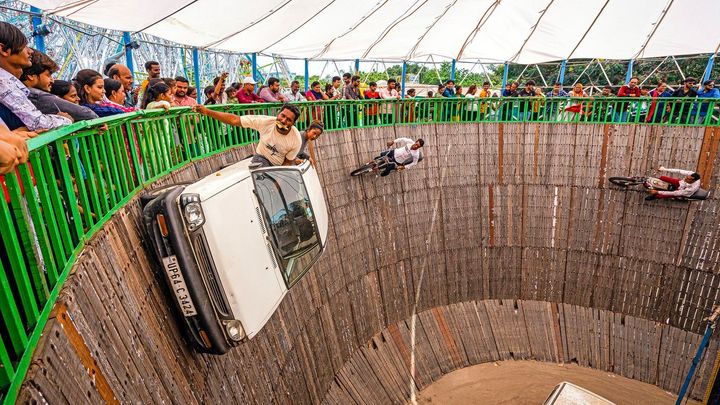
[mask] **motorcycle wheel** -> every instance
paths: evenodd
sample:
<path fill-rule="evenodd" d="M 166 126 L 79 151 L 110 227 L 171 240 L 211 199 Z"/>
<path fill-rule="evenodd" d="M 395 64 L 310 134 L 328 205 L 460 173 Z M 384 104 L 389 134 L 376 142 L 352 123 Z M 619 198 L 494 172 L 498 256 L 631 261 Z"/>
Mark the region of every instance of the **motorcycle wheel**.
<path fill-rule="evenodd" d="M 641 179 L 628 177 L 610 177 L 609 180 L 612 183 L 618 186 L 625 187 L 633 186 L 642 184 L 643 182 Z"/>
<path fill-rule="evenodd" d="M 370 172 L 374 169 L 375 165 L 374 163 L 375 162 L 366 164 L 355 170 L 350 173 L 351 176 L 359 176 Z"/>

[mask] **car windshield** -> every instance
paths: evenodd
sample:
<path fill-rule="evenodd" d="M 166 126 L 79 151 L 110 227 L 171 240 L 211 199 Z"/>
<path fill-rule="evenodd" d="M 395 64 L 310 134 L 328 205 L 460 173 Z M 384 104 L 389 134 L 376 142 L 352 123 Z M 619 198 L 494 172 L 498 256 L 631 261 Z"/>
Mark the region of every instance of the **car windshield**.
<path fill-rule="evenodd" d="M 273 246 L 279 259 L 288 288 L 292 286 L 310 267 L 321 251 L 317 230 L 317 226 L 308 195 L 300 171 L 284 169 L 258 171 L 253 174 L 256 192 L 268 224 Z"/>

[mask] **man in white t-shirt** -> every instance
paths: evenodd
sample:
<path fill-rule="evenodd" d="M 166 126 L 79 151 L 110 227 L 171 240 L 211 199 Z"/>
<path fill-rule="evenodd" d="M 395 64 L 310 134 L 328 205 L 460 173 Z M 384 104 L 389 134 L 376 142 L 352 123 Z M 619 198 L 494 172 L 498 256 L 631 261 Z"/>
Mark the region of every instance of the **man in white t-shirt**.
<path fill-rule="evenodd" d="M 382 177 L 386 176 L 395 170 L 401 171 L 405 169 L 408 169 L 416 165 L 418 161 L 422 159 L 420 148 L 422 148 L 424 144 L 424 139 L 418 139 L 415 141 L 409 138 L 401 137 L 387 143 L 387 145 L 390 149 L 381 153 L 379 157 L 386 156 L 390 161 L 381 174 Z"/>
<path fill-rule="evenodd" d="M 248 115 L 242 116 L 211 110 L 204 106 L 200 105 L 193 107 L 194 111 L 213 118 L 226 124 L 241 127 L 254 129 L 259 132 L 259 139 L 255 155 L 252 162 L 257 166 L 263 167 L 270 166 L 293 165 L 302 144 L 301 136 L 294 124 L 300 114 L 298 108 L 291 104 L 284 104 L 277 117 L 258 115 Z"/>

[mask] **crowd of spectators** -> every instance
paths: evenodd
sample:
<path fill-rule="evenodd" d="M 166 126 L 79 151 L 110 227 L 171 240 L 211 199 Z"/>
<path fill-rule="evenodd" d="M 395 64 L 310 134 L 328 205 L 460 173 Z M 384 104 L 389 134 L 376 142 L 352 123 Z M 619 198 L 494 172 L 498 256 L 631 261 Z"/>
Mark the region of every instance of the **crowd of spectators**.
<path fill-rule="evenodd" d="M 349 73 L 333 77 L 328 83 L 312 82 L 307 91 L 302 91 L 300 81 L 292 81 L 284 92 L 279 78 L 269 77 L 264 85 L 247 76 L 240 82 L 226 84 L 229 74 L 223 73 L 214 79 L 212 85 L 202 89 L 204 104 L 280 103 L 331 100 L 395 100 L 391 102 L 347 106 L 340 110 L 314 106 L 304 109 L 307 119 L 349 124 L 361 121 L 368 124 L 436 120 L 448 121 L 517 120 L 577 120 L 601 122 L 701 123 L 714 109 L 713 99 L 720 99 L 720 93 L 712 79 L 699 84 L 689 76 L 680 87 L 672 89 L 663 81 L 653 88 L 641 87 L 638 78 L 633 77 L 615 93 L 609 85 L 591 96 L 579 81 L 567 92 L 559 82 L 544 90 L 530 79 L 523 84 L 512 82 L 499 91 L 492 91 L 490 83 L 472 84 L 465 89 L 451 80 L 439 85 L 436 92 L 429 91 L 421 98 L 413 87 L 401 95 L 398 82 L 392 78 L 381 84 L 373 81 L 362 86 L 360 77 Z M 197 91 L 185 77 L 162 77 L 162 66 L 154 60 L 144 64 L 148 77 L 134 87 L 133 74 L 127 66 L 117 63 L 108 63 L 101 73 L 91 69 L 80 70 L 71 81 L 53 80 L 53 74 L 60 70 L 58 64 L 45 54 L 29 47 L 27 39 L 20 29 L 8 23 L 0 21 L 0 158 L 0 173 L 6 173 L 27 160 L 26 140 L 40 133 L 78 121 L 110 116 L 145 109 L 164 109 L 197 106 Z"/>

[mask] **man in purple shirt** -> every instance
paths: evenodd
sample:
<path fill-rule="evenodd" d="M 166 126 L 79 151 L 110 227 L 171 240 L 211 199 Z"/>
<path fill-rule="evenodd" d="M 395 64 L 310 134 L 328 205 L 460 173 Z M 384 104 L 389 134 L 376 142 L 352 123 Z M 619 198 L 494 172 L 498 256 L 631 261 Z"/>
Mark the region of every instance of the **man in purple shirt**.
<path fill-rule="evenodd" d="M 243 86 L 236 94 L 237 99 L 239 104 L 248 103 L 263 103 L 266 101 L 253 92 L 256 84 L 255 80 L 251 77 L 247 77 L 242 82 Z"/>
<path fill-rule="evenodd" d="M 262 89 L 259 93 L 259 97 L 263 99 L 266 102 L 272 103 L 279 102 L 283 102 L 283 103 L 288 101 L 284 95 L 280 93 L 280 86 L 279 79 L 274 77 L 270 77 L 267 82 L 267 86 Z"/>

